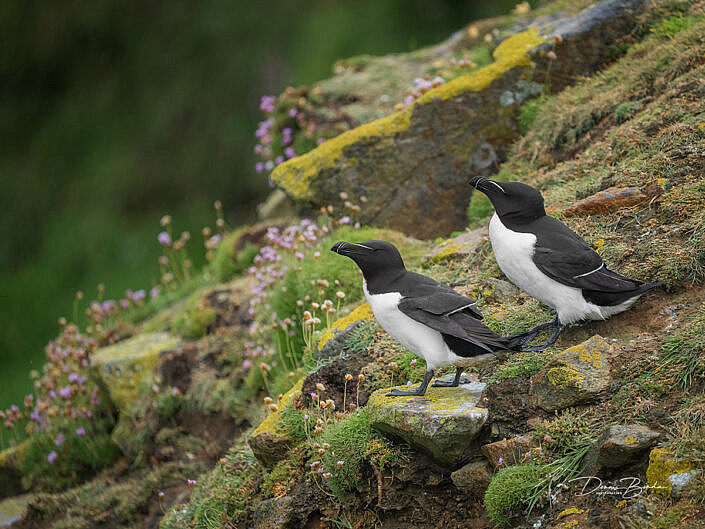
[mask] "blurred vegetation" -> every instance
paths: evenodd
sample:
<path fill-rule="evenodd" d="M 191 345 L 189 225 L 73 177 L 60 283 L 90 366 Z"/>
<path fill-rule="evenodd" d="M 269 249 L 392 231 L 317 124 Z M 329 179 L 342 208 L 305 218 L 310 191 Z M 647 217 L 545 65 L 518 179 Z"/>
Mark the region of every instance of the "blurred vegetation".
<path fill-rule="evenodd" d="M 72 316 L 74 291 L 86 291 L 85 301 L 93 299 L 97 283 L 105 282 L 107 297 L 119 297 L 126 288 L 147 288 L 158 279 L 158 219 L 167 212 L 174 215 L 176 230 L 190 229 L 196 236 L 201 227 L 213 221 L 212 201 L 222 199 L 231 226 L 253 218 L 254 206 L 267 194 L 266 182 L 254 174 L 252 147 L 260 94 L 277 94 L 287 86 L 313 82 L 329 75 L 334 60 L 352 55 L 404 51 L 440 41 L 473 18 L 508 12 L 514 1 L 487 4 L 448 0 L 431 6 L 425 2 L 396 0 L 335 3 L 323 0 L 266 1 L 253 10 L 250 4 L 221 1 L 156 3 L 67 1 L 60 4 L 32 1 L 9 0 L 0 6 L 0 26 L 4 51 L 0 57 L 0 304 L 0 361 L 2 365 L 0 406 L 5 406 L 31 388 L 25 372 L 43 363 L 43 346 L 56 332 L 59 315 Z"/>

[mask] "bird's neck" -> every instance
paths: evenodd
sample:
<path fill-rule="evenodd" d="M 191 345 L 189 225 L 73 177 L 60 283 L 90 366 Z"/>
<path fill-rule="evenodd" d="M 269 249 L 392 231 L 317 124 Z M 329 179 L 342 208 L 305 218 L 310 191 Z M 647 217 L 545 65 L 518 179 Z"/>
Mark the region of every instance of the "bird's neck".
<path fill-rule="evenodd" d="M 374 294 L 386 292 L 397 280 L 407 273 L 406 268 L 393 268 L 395 269 L 373 270 L 362 270 L 367 290 L 370 294 Z"/>
<path fill-rule="evenodd" d="M 509 212 L 501 214 L 498 214 L 498 216 L 504 226 L 510 229 L 514 229 L 515 231 L 534 222 L 545 215 L 545 211 L 535 211 L 531 212 Z"/>

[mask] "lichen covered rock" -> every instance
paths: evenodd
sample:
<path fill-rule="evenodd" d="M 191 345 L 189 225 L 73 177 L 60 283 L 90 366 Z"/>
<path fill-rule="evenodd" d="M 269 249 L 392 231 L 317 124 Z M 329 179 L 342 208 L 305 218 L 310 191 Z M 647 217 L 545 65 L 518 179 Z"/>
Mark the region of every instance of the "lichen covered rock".
<path fill-rule="evenodd" d="M 463 233 L 455 237 L 445 240 L 424 257 L 424 262 L 429 263 L 438 263 L 446 260 L 466 257 L 473 253 L 477 248 L 488 240 L 488 229 L 486 226 Z"/>
<path fill-rule="evenodd" d="M 394 227 L 414 236 L 425 238 L 442 235 L 464 228 L 470 193 L 467 182 L 469 176 L 493 174 L 507 157 L 511 144 L 519 137 L 518 114 L 522 103 L 541 94 L 548 78 L 554 91 L 582 75 L 590 74 L 603 63 L 608 47 L 632 26 L 633 16 L 643 0 L 606 0 L 574 16 L 526 22 L 494 49 L 491 63 L 429 91 L 401 110 L 364 124 L 328 140 L 310 152 L 279 165 L 272 173 L 273 181 L 295 199 L 315 206 L 340 205 L 339 190 L 345 190 L 354 200 L 365 195 L 368 200 L 362 213 L 364 222 Z M 548 67 L 547 51 L 554 45 L 551 37 L 558 34 L 562 37 L 559 59 Z"/>
<path fill-rule="evenodd" d="M 635 424 L 613 425 L 606 429 L 586 454 L 583 464 L 584 471 L 591 474 L 600 470 L 617 468 L 629 465 L 639 461 L 646 451 L 650 449 L 660 437 L 659 433 L 644 426 Z"/>
<path fill-rule="evenodd" d="M 536 405 L 546 411 L 551 412 L 589 401 L 608 388 L 610 380 L 610 365 L 609 361 L 610 347 L 606 339 L 600 336 L 596 335 L 586 341 L 570 348 L 552 358 L 545 368 L 531 378 L 530 396 Z"/>
<path fill-rule="evenodd" d="M 30 500 L 31 495 L 26 495 L 22 496 L 12 497 L 0 501 L 0 527 L 10 527 L 21 520 L 27 510 L 27 506 Z"/>
<path fill-rule="evenodd" d="M 154 368 L 157 364 L 161 352 L 175 347 L 180 339 L 167 333 L 154 333 L 150 334 L 142 334 L 114 345 L 99 349 L 92 358 L 92 365 L 97 375 L 104 384 L 108 391 L 112 401 L 119 410 L 126 411 L 137 401 L 140 387 L 144 384 L 151 383 Z"/>
<path fill-rule="evenodd" d="M 441 387 L 429 387 L 424 397 L 387 397 L 388 389 L 379 390 L 372 394 L 368 402 L 372 426 L 377 429 L 403 439 L 416 449 L 425 453 L 439 463 L 450 468 L 456 468 L 469 454 L 467 453 L 472 441 L 479 433 L 487 419 L 487 409 L 477 407 L 478 400 L 484 387 L 484 383 L 472 382 L 455 388 Z M 408 389 L 408 386 L 398 386 L 398 389 Z"/>
<path fill-rule="evenodd" d="M 300 396 L 303 379 L 301 379 L 277 402 L 278 410 L 270 413 L 254 431 L 248 439 L 248 443 L 258 461 L 267 468 L 273 467 L 276 462 L 284 459 L 287 455 L 292 443 L 282 422 L 282 410 L 297 397 Z"/>
<path fill-rule="evenodd" d="M 687 461 L 676 458 L 673 453 L 666 449 L 662 448 L 655 448 L 650 452 L 649 463 L 646 474 L 647 484 L 654 493 L 666 497 L 672 496 L 674 481 L 679 488 L 682 488 L 682 482 L 686 481 L 683 476 L 690 473 L 692 469 L 691 464 Z"/>

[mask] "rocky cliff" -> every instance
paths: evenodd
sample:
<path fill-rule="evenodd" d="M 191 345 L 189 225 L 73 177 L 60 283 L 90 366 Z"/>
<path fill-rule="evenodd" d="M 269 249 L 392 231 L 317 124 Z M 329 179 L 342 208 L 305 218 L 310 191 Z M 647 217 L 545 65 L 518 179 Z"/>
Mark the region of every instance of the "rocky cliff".
<path fill-rule="evenodd" d="M 437 46 L 408 54 L 340 60 L 333 77 L 310 87 L 292 88 L 263 104 L 262 167 L 279 187 L 261 224 L 226 232 L 221 221 L 203 234 L 209 265 L 194 274 L 184 254 L 189 236 L 174 237 L 169 218 L 162 219 L 162 283 L 149 294 L 138 290 L 115 302 L 99 299 L 87 306 L 92 324 L 84 330 L 64 321 L 61 334 L 47 349 L 47 365 L 33 375 L 37 391 L 20 407 L 2 412 L 7 435 L 25 428 L 30 436 L 0 454 L 0 523 L 17 527 L 287 528 L 292 527 L 480 528 L 500 526 L 566 529 L 576 527 L 685 528 L 705 526 L 705 412 L 701 403 L 705 384 L 705 309 L 702 286 L 705 270 L 705 23 L 702 2 L 607 0 L 595 4 L 552 2 L 532 11 L 525 2 L 506 17 L 473 23 Z M 667 286 L 642 298 L 631 310 L 607 320 L 571 326 L 550 350 L 479 359 L 458 388 L 432 388 L 425 397 L 386 397 L 389 388 L 420 382 L 426 366 L 378 327 L 363 298 L 355 265 L 327 251 L 335 240 L 386 239 L 399 247 L 408 266 L 476 298 L 488 325 L 501 334 L 519 333 L 554 317 L 550 310 L 512 286 L 500 272 L 485 233 L 491 206 L 465 183 L 477 174 L 530 183 L 543 191 L 548 211 L 582 235 L 614 269 L 641 280 L 664 280 Z"/>

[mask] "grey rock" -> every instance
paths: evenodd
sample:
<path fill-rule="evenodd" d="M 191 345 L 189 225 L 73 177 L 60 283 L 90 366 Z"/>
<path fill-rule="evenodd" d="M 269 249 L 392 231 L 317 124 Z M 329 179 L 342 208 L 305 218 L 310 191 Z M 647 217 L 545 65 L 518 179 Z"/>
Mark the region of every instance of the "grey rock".
<path fill-rule="evenodd" d="M 623 467 L 637 462 L 642 459 L 644 455 L 658 440 L 661 434 L 644 426 L 635 424 L 614 425 L 607 428 L 594 443 L 585 457 L 583 464 L 583 473 L 592 474 L 604 469 L 613 469 Z"/>
<path fill-rule="evenodd" d="M 378 390 L 370 396 L 367 406 L 371 414 L 372 426 L 381 431 L 402 439 L 418 450 L 425 453 L 441 465 L 456 469 L 461 462 L 468 459 L 472 441 L 480 432 L 487 419 L 487 409 L 477 407 L 478 400 L 484 387 L 483 383 L 474 381 L 455 388 L 443 387 L 429 387 L 424 397 L 387 397 L 388 389 Z M 398 386 L 400 390 L 407 386 Z"/>

